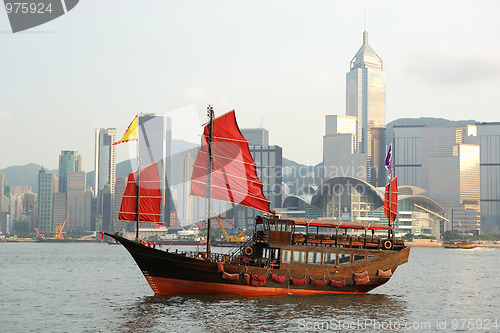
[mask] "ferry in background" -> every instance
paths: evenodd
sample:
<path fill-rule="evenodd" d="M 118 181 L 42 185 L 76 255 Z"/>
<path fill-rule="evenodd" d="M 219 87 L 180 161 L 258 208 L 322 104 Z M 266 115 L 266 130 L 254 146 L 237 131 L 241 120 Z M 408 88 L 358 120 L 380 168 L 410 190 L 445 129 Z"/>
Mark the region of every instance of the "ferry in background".
<path fill-rule="evenodd" d="M 455 241 L 451 241 L 443 242 L 443 246 L 446 248 L 453 248 L 468 249 L 472 249 L 477 247 L 477 246 L 470 242 L 466 240 L 459 240 Z"/>

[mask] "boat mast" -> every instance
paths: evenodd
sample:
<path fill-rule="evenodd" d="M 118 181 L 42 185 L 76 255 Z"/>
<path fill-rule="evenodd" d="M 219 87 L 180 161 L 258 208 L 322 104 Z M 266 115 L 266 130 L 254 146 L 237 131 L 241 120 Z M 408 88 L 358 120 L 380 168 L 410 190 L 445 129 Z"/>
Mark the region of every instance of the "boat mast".
<path fill-rule="evenodd" d="M 137 168 L 136 187 L 137 185 L 136 194 L 136 236 L 135 238 L 138 243 L 139 241 L 139 223 L 140 217 L 139 206 L 139 202 L 140 182 L 140 147 L 139 140 L 137 140 Z"/>
<path fill-rule="evenodd" d="M 212 178 L 213 160 L 212 149 L 213 135 L 214 113 L 213 108 L 210 104 L 207 108 L 207 116 L 209 117 L 208 132 L 208 136 L 207 140 L 208 144 L 207 174 L 206 191 L 208 200 L 207 217 L 207 236 L 206 249 L 207 259 L 210 258 L 211 252 L 211 239 L 210 241 L 211 233 L 211 222 L 212 196 Z"/>

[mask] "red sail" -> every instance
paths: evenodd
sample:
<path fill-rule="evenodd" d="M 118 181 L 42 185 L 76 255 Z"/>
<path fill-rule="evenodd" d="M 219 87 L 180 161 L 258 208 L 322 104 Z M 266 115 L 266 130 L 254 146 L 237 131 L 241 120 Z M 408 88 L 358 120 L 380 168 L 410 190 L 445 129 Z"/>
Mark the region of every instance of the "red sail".
<path fill-rule="evenodd" d="M 212 199 L 229 202 L 249 207 L 266 212 L 271 212 L 269 207 L 270 203 L 265 197 L 262 190 L 263 186 L 256 173 L 256 165 L 251 155 L 248 143 L 241 133 L 237 124 L 234 110 L 214 119 L 214 136 L 212 144 L 213 165 L 212 174 Z M 209 124 L 204 129 L 201 146 L 195 162 L 191 182 L 191 195 L 202 197 L 206 197 L 208 146 Z"/>
<path fill-rule="evenodd" d="M 137 194 L 137 184 L 136 179 L 137 171 L 129 174 L 126 189 L 123 196 L 121 206 L 119 213 L 119 219 L 125 221 L 137 221 L 137 198 L 139 197 L 139 222 L 146 222 L 157 223 L 160 221 L 161 211 L 161 204 L 162 198 L 160 188 L 160 179 L 159 179 L 157 163 L 154 163 L 140 169 L 139 181 L 140 185 L 139 196 Z"/>
<path fill-rule="evenodd" d="M 393 178 L 387 186 L 386 184 L 385 191 L 384 210 L 386 217 L 390 219 L 390 221 L 394 223 L 397 215 L 397 204 L 398 196 L 397 181 L 397 177 Z"/>

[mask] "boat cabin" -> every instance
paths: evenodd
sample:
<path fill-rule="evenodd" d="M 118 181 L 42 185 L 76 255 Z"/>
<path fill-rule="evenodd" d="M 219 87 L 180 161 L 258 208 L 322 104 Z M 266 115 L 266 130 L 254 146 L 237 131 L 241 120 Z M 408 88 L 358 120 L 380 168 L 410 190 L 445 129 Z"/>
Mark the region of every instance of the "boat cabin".
<path fill-rule="evenodd" d="M 371 223 L 295 218 L 281 218 L 277 216 L 258 216 L 256 220 L 256 227 L 253 240 L 254 244 L 251 249 L 246 248 L 246 256 L 259 261 L 259 266 L 275 268 L 299 268 L 309 266 L 313 264 L 338 266 L 383 255 L 383 251 L 394 251 L 404 249 L 403 241 L 391 237 L 393 230 L 390 226 L 377 223 Z M 375 231 L 388 231 L 387 238 L 375 237 Z M 361 230 L 363 235 L 347 235 L 350 229 Z"/>

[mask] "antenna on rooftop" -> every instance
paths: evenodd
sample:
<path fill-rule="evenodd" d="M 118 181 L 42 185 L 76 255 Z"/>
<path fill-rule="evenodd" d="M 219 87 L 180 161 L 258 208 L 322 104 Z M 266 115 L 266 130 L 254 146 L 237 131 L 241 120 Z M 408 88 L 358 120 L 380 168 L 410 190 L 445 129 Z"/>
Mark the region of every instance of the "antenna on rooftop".
<path fill-rule="evenodd" d="M 367 31 L 367 4 L 366 0 L 364 2 L 364 31 Z"/>

